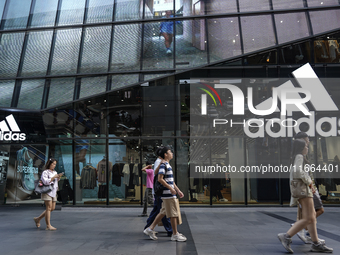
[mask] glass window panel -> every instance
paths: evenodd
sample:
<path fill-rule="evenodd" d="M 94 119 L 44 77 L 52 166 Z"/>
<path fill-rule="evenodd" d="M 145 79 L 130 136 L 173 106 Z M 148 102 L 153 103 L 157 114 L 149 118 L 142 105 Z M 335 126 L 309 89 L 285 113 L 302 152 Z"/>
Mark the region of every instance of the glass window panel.
<path fill-rule="evenodd" d="M 160 16 L 159 12 L 154 12 L 154 7 L 155 5 L 151 2 L 153 1 L 145 1 L 145 14 L 144 18 L 147 19 L 151 19 L 155 18 L 153 17 L 158 18 L 158 16 Z M 189 6 L 191 6 L 190 4 Z"/>
<path fill-rule="evenodd" d="M 111 90 L 115 90 L 119 88 L 120 88 L 133 84 L 138 83 L 139 79 L 139 75 L 137 74 L 134 74 L 130 75 L 112 75 L 112 77 Z"/>
<path fill-rule="evenodd" d="M 101 93 L 106 91 L 107 77 L 108 76 L 102 76 L 100 77 L 96 77 L 82 78 L 81 81 L 81 85 L 80 94 L 79 98 L 87 97 L 93 95 Z"/>
<path fill-rule="evenodd" d="M 63 25 L 82 24 L 83 22 L 84 13 L 85 7 L 85 0 L 76 0 L 78 1 L 70 0 L 63 0 L 62 3 L 60 16 L 58 25 Z"/>
<path fill-rule="evenodd" d="M 53 31 L 31 32 L 29 33 L 27 46 L 25 54 L 23 67 L 22 74 L 23 76 L 44 75 L 46 74 L 48 63 L 50 51 L 52 35 L 53 35 Z"/>
<path fill-rule="evenodd" d="M 81 37 L 81 27 L 76 29 L 60 30 L 56 30 L 56 38 L 55 47 L 53 53 L 53 57 L 51 71 L 51 75 L 62 74 L 72 74 L 76 73 L 77 69 L 78 60 L 79 54 L 79 49 Z"/>
<path fill-rule="evenodd" d="M 328 6 L 339 5 L 339 1 L 337 0 L 310 0 L 306 1 L 308 2 L 308 7 L 323 6 Z"/>
<path fill-rule="evenodd" d="M 53 26 L 55 22 L 57 8 L 58 4 L 58 0 L 48 0 L 50 1 L 42 0 L 36 0 L 36 1 L 33 12 L 31 27 L 42 27 Z"/>
<path fill-rule="evenodd" d="M 82 58 L 81 65 L 81 73 L 94 72 L 106 72 L 108 69 L 108 63 L 110 48 L 111 26 L 105 26 L 103 27 L 94 27 L 86 28 L 85 30 L 84 45 Z"/>
<path fill-rule="evenodd" d="M 6 33 L 1 35 L 0 46 L 1 51 L 0 58 L 0 76 L 3 77 L 13 77 L 17 75 L 18 67 L 20 59 L 22 48 L 23 43 L 25 35 L 24 33 L 20 33 L 6 34 Z"/>
<path fill-rule="evenodd" d="M 173 34 L 168 33 L 164 33 L 167 39 L 165 42 L 165 37 L 161 35 L 161 26 L 169 29 L 170 33 L 174 31 L 174 26 L 176 26 L 176 33 L 178 24 L 173 25 L 174 21 L 166 21 L 164 22 L 145 23 L 144 31 L 145 37 L 144 35 L 143 65 L 143 69 L 168 69 L 173 68 Z M 169 47 L 169 52 L 167 48 L 167 47 Z"/>
<path fill-rule="evenodd" d="M 232 18 L 216 18 L 208 20 L 208 37 L 210 56 L 210 61 L 212 62 L 228 58 L 242 54 L 240 41 L 239 24 L 237 16 Z"/>
<path fill-rule="evenodd" d="M 335 39 L 327 40 L 323 40 L 319 39 L 321 40 L 315 40 L 314 43 L 315 63 L 339 63 L 340 57 L 339 41 Z"/>
<path fill-rule="evenodd" d="M 298 39 L 309 36 L 308 26 L 307 25 L 306 16 L 304 12 L 299 12 L 301 13 L 294 13 L 276 14 L 275 16 L 275 20 L 277 31 L 278 39 L 278 43 L 282 43 L 295 40 Z"/>
<path fill-rule="evenodd" d="M 277 64 L 277 52 L 275 51 L 271 51 L 269 52 L 263 53 L 250 56 L 245 59 L 245 63 L 248 65 L 262 65 Z M 260 73 L 259 70 L 256 70 L 257 75 L 258 74 Z M 263 76 L 258 76 L 261 77 Z"/>
<path fill-rule="evenodd" d="M 0 81 L 0 88 L 1 92 L 0 97 L 0 107 L 10 107 L 11 105 L 12 97 L 14 89 L 15 84 L 15 80 L 4 80 Z"/>
<path fill-rule="evenodd" d="M 140 70 L 141 46 L 141 24 L 129 24 L 127 25 L 114 26 L 113 44 L 112 53 L 111 70 Z M 152 48 L 152 39 L 155 37 L 152 37 L 152 27 L 146 24 L 145 29 L 144 41 L 145 39 L 144 47 L 145 52 L 151 48 Z"/>
<path fill-rule="evenodd" d="M 3 24 L 4 22 L 3 28 L 4 30 L 9 29 L 15 29 L 26 28 L 29 13 L 31 4 L 31 1 L 14 0 L 10 0 L 8 6 L 7 10 L 3 18 Z"/>
<path fill-rule="evenodd" d="M 75 82 L 75 78 L 60 78 L 56 79 L 52 79 L 51 82 L 49 91 L 48 102 L 48 107 L 65 103 L 73 100 Z"/>
<path fill-rule="evenodd" d="M 310 46 L 309 42 L 303 42 L 303 43 L 291 45 L 284 47 L 283 46 L 280 50 L 281 54 L 280 60 L 280 64 L 301 64 L 301 65 L 311 61 L 311 55 Z"/>
<path fill-rule="evenodd" d="M 22 82 L 19 99 L 18 102 L 18 108 L 32 109 L 40 109 L 41 105 L 44 87 L 45 81 L 44 79 L 41 79 L 37 80 L 23 80 Z"/>
<path fill-rule="evenodd" d="M 176 60 L 175 65 L 176 69 L 186 68 L 206 64 L 207 62 L 207 44 L 205 24 L 205 19 L 195 19 L 193 20 L 188 20 L 180 21 L 176 22 Z"/>
<path fill-rule="evenodd" d="M 302 8 L 304 7 L 303 2 L 303 0 L 284 0 L 286 1 L 278 0 L 272 0 L 273 2 L 273 8 L 274 10 L 281 9 L 289 9 L 298 8 Z"/>
<path fill-rule="evenodd" d="M 313 33 L 316 34 L 323 33 L 323 32 L 339 28 L 340 20 L 340 10 L 338 9 L 336 10 L 316 11 L 311 11 L 310 14 L 311 24 L 312 22 Z"/>
<path fill-rule="evenodd" d="M 244 46 L 244 51 L 245 53 L 261 49 L 267 47 L 272 46 L 276 44 L 274 34 L 272 20 L 270 15 L 263 15 L 259 16 L 241 17 L 242 31 L 243 40 Z"/>
<path fill-rule="evenodd" d="M 115 1 L 116 6 L 115 9 L 115 21 L 132 20 L 142 19 L 143 9 L 141 6 L 143 5 L 139 4 L 143 1 L 127 0 L 119 0 Z"/>
<path fill-rule="evenodd" d="M 162 74 L 146 74 L 144 75 L 144 79 L 145 81 L 160 77 L 167 75 L 169 75 L 168 73 L 164 73 Z"/>
<path fill-rule="evenodd" d="M 112 21 L 113 10 L 114 0 L 90 0 L 89 3 L 88 11 L 87 16 L 87 23 L 91 23 L 108 22 Z"/>
<path fill-rule="evenodd" d="M 2 17 L 3 13 L 4 7 L 6 1 L 0 1 L 0 22 Z"/>
<path fill-rule="evenodd" d="M 252 11 L 269 10 L 269 0 L 239 0 L 240 12 Z"/>
<path fill-rule="evenodd" d="M 237 11 L 237 7 L 236 0 L 230 0 L 226 1 L 220 0 L 218 1 L 207 1 L 206 6 L 206 14 L 208 15 L 212 14 L 227 13 L 236 13 Z"/>

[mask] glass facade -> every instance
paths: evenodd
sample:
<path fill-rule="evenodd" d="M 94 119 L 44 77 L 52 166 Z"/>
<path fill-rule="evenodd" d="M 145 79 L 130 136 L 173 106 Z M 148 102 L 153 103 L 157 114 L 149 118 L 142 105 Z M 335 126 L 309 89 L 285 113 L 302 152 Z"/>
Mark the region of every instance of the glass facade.
<path fill-rule="evenodd" d="M 57 172 L 66 172 L 60 190 L 60 201 L 65 204 L 141 204 L 146 182 L 141 169 L 147 160 L 155 161 L 155 149 L 161 145 L 170 145 L 174 152 L 174 158 L 171 163 L 175 169 L 176 182 L 186 196 L 180 202 L 190 204 L 286 204 L 289 200 L 289 188 L 287 179 L 261 179 L 248 174 L 243 180 L 228 173 L 222 179 L 195 178 L 190 175 L 189 166 L 195 162 L 193 149 L 209 146 L 226 149 L 223 155 L 218 150 L 206 151 L 205 157 L 212 163 L 223 160 L 225 164 L 248 165 L 266 163 L 274 165 L 287 164 L 291 142 L 289 138 L 248 139 L 242 129 L 218 129 L 221 139 L 200 138 L 200 130 L 190 130 L 190 78 L 215 77 L 219 79 L 246 78 L 255 77 L 286 78 L 302 64 L 310 63 L 320 78 L 337 77 L 340 58 L 339 1 L 314 1 L 236 0 L 232 1 L 214 0 L 205 1 L 93 0 L 72 1 L 68 0 L 30 1 L 0 0 L 0 104 L 2 121 L 11 109 L 41 114 L 40 119 L 44 132 L 32 124 L 28 141 L 1 141 L 2 158 L 8 169 L 6 187 L 10 203 L 40 201 L 25 181 L 26 175 L 22 169 L 32 169 L 30 179 L 37 179 L 47 157 L 58 158 Z M 310 143 L 310 158 L 316 164 L 337 165 L 337 139 L 315 136 Z M 326 203 L 336 201 L 328 197 L 331 191 L 337 191 L 337 181 L 324 179 L 320 181 L 320 191 Z M 259 102 L 270 95 L 270 85 L 256 85 Z M 328 88 L 338 106 L 339 94 L 334 86 Z M 22 151 L 22 158 L 17 158 L 18 151 Z M 22 119 L 22 113 L 14 116 Z M 94 181 L 86 176 L 94 176 Z M 214 115 L 213 109 L 208 110 Z"/>

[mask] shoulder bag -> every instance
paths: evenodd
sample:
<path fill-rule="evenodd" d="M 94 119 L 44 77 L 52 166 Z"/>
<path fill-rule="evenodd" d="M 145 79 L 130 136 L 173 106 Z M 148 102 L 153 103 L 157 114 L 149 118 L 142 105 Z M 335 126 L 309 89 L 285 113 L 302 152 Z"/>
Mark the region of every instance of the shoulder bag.
<path fill-rule="evenodd" d="M 304 198 L 308 196 L 308 185 L 304 183 L 301 179 L 293 179 L 295 180 L 291 180 L 290 187 L 291 192 L 291 196 L 294 198 Z"/>
<path fill-rule="evenodd" d="M 162 196 L 163 194 L 164 187 L 158 180 L 158 173 L 154 178 L 154 192 L 156 196 Z M 166 169 L 166 166 L 164 163 L 165 167 Z"/>
<path fill-rule="evenodd" d="M 53 190 L 54 184 L 53 182 L 48 185 L 44 185 L 44 184 L 40 186 L 39 184 L 39 180 L 35 180 L 35 190 L 34 190 L 36 194 L 39 194 L 48 193 Z"/>

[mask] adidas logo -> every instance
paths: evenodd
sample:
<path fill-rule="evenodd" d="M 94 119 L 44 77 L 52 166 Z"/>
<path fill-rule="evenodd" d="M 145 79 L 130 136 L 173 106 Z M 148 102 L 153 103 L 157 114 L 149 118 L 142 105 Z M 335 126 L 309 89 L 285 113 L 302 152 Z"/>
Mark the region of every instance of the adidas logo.
<path fill-rule="evenodd" d="M 4 120 L 0 122 L 0 141 L 22 141 L 26 140 L 26 134 L 24 133 L 18 133 L 21 132 L 21 131 L 14 118 L 12 114 L 8 116 Z"/>

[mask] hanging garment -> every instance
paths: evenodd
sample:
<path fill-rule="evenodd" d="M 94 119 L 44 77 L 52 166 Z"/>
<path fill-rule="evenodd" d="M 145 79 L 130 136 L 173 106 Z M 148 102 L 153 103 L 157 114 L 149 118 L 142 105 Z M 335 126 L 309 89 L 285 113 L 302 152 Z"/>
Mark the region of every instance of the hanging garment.
<path fill-rule="evenodd" d="M 139 179 L 140 175 L 139 177 L 139 168 L 140 164 L 136 164 L 138 163 L 134 164 L 133 169 L 133 184 L 137 186 L 140 186 Z"/>
<path fill-rule="evenodd" d="M 107 198 L 107 191 L 108 185 L 100 185 L 98 191 L 98 198 Z"/>
<path fill-rule="evenodd" d="M 122 163 L 116 163 L 112 168 L 112 184 L 113 184 L 120 187 L 121 185 L 121 177 L 123 177 L 124 176 L 122 172 L 124 167 L 124 164 Z"/>
<path fill-rule="evenodd" d="M 80 188 L 85 189 L 94 189 L 96 186 L 96 170 L 93 166 L 87 165 L 82 169 L 81 173 Z"/>
<path fill-rule="evenodd" d="M 107 183 L 106 176 L 107 175 L 106 162 L 103 158 L 102 160 L 98 162 L 97 167 L 98 182 L 103 183 Z M 109 181 L 111 178 L 111 171 L 110 171 L 112 168 L 112 162 L 109 161 L 108 163 L 109 165 Z"/>
<path fill-rule="evenodd" d="M 124 184 L 127 186 L 129 186 L 130 176 L 130 169 L 129 164 L 125 164 L 123 168 L 122 174 L 123 172 L 124 176 L 123 183 Z"/>

